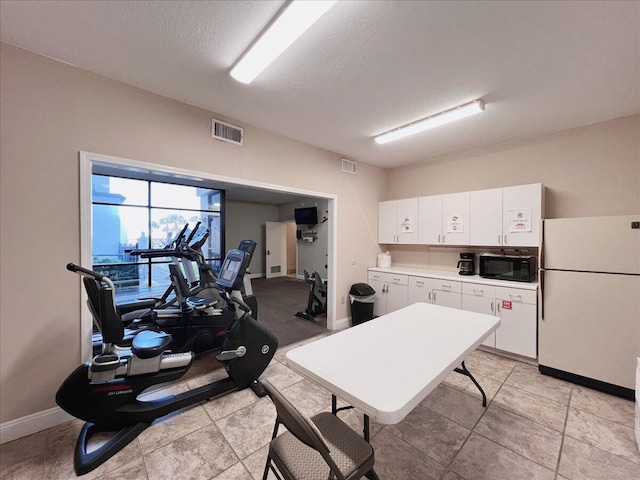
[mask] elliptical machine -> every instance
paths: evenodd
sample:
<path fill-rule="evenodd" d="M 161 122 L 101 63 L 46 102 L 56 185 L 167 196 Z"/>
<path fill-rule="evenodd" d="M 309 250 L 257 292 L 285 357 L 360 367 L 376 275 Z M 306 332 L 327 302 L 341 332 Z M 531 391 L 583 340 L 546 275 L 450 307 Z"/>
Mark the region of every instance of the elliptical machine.
<path fill-rule="evenodd" d="M 316 270 L 311 276 L 305 268 L 304 270 L 304 278 L 309 286 L 309 293 L 307 306 L 305 310 L 297 312 L 296 316 L 303 318 L 312 322 L 316 322 L 315 316 L 326 313 L 327 283 L 322 281 L 320 274 Z M 320 298 L 320 297 L 324 297 L 324 301 Z"/>
<path fill-rule="evenodd" d="M 156 419 L 177 410 L 251 386 L 258 396 L 265 395 L 257 380 L 273 357 L 278 345 L 277 337 L 253 319 L 249 307 L 243 302 L 240 289 L 248 261 L 246 253 L 239 250 L 231 250 L 226 255 L 217 282 L 230 308 L 235 311 L 235 319 L 224 339 L 222 351 L 216 358 L 223 363 L 228 377 L 187 392 L 155 400 L 144 401 L 138 398 L 149 387 L 179 379 L 188 371 L 194 359 L 193 352 L 169 353 L 165 350 L 171 341 L 171 335 L 159 331 L 143 330 L 134 336 L 129 350 L 114 347 L 122 338 L 124 329 L 120 316 L 115 308 L 113 283 L 106 277 L 73 264 L 68 264 L 67 269 L 92 279 L 99 284 L 99 306 L 96 314 L 100 316 L 104 341 L 102 353 L 77 368 L 63 383 L 56 394 L 56 403 L 68 413 L 86 422 L 77 440 L 74 457 L 75 473 L 82 475 L 96 468 L 127 445 Z M 114 436 L 96 450 L 88 452 L 87 446 L 91 437 L 98 432 L 115 432 Z"/>

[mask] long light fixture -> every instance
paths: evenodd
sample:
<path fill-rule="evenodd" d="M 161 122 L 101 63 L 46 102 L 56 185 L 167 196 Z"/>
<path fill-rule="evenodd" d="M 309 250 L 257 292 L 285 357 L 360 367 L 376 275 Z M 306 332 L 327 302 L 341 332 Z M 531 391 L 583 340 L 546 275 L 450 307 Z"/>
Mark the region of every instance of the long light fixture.
<path fill-rule="evenodd" d="M 232 77 L 239 81 L 247 84 L 252 81 L 285 50 L 335 4 L 337 0 L 293 0 L 256 42 L 241 58 L 233 68 L 230 73 Z"/>
<path fill-rule="evenodd" d="M 479 99 L 430 116 L 376 136 L 375 139 L 376 143 L 383 144 L 445 124 L 480 112 L 485 110 L 485 105 L 483 99 Z"/>

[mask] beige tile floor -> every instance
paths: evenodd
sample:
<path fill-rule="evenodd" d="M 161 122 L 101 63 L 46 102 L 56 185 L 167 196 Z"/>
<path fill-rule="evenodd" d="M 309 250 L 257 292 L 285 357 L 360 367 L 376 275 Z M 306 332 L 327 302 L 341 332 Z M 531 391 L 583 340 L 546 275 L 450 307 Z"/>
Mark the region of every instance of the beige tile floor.
<path fill-rule="evenodd" d="M 480 382 L 489 397 L 488 409 L 482 408 L 479 393 L 466 377 L 453 373 L 399 424 L 387 426 L 372 423 L 371 429 L 376 458 L 376 471 L 381 479 L 417 479 L 466 480 L 482 479 L 619 480 L 640 479 L 640 456 L 634 435 L 634 406 L 632 402 L 540 375 L 535 367 L 476 350 L 466 361 L 467 366 Z M 268 398 L 259 399 L 248 389 L 159 419 L 128 446 L 96 470 L 84 476 L 88 479 L 167 479 L 252 480 L 261 478 L 276 411 Z M 72 465 L 73 448 L 82 422 L 74 421 L 0 446 L 1 479 L 64 479 L 75 476 Z M 290 370 L 284 363 L 284 352 L 295 345 L 279 350 L 264 374 L 307 416 L 330 409 L 330 395 L 324 390 Z M 198 386 L 222 374 L 219 370 L 170 387 L 174 392 Z M 362 420 L 354 410 L 339 413 L 341 417 L 360 432 Z"/>

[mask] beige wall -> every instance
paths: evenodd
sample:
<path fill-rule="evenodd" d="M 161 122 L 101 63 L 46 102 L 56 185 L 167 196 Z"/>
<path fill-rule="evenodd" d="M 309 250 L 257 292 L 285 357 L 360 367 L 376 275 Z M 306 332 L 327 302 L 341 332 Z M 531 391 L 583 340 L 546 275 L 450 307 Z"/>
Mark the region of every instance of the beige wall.
<path fill-rule="evenodd" d="M 366 280 L 366 267 L 375 264 L 377 252 L 377 213 L 379 200 L 542 182 L 547 188 L 547 218 L 640 212 L 640 114 L 549 136 L 526 143 L 499 147 L 423 165 L 386 171 L 360 162 L 357 175 L 341 174 L 339 155 L 245 125 L 245 147 L 239 147 L 210 139 L 210 122 L 213 114 L 1 43 L 0 66 L 0 424 L 53 407 L 55 391 L 69 372 L 78 365 L 80 354 L 80 281 L 64 269 L 66 262 L 79 260 L 79 151 L 83 150 L 170 166 L 337 195 L 337 295 L 348 292 L 350 284 Z M 402 253 L 408 261 L 426 252 L 420 247 L 407 248 Z M 436 263 L 450 264 L 436 249 L 432 253 Z M 347 316 L 347 308 L 338 301 L 337 319 Z M 309 171 L 314 171 L 313 183 L 299 184 Z"/>
<path fill-rule="evenodd" d="M 388 178 L 387 200 L 534 183 L 541 183 L 546 186 L 545 195 L 546 218 L 557 218 L 633 214 L 640 213 L 640 115 L 634 115 L 546 136 L 530 141 L 447 158 L 435 163 L 402 167 L 389 171 Z M 450 248 L 419 246 L 389 246 L 393 264 L 449 270 L 455 270 L 460 251 L 479 253 L 488 249 Z M 537 255 L 536 249 L 529 254 Z"/>
<path fill-rule="evenodd" d="M 256 248 L 249 269 L 252 274 L 265 274 L 265 225 L 267 221 L 272 222 L 279 222 L 279 207 L 275 205 L 266 205 L 247 202 L 227 201 L 225 208 L 225 236 L 226 250 L 237 248 L 241 240 L 249 239 L 257 242 Z"/>
<path fill-rule="evenodd" d="M 389 172 L 388 179 L 387 200 L 534 183 L 543 183 L 546 187 L 546 218 L 552 218 L 632 214 L 640 212 L 640 114 L 578 128 L 539 138 L 531 141 L 448 158 L 435 163 L 410 166 L 394 169 Z"/>
<path fill-rule="evenodd" d="M 348 292 L 349 286 L 366 278 L 366 267 L 374 262 L 379 249 L 376 238 L 370 235 L 355 237 L 354 231 L 376 230 L 377 206 L 385 187 L 386 171 L 362 163 L 356 176 L 341 173 L 339 155 L 245 125 L 245 147 L 240 147 L 211 139 L 210 133 L 212 113 L 165 98 L 1 43 L 0 60 L 0 200 L 1 216 L 0 283 L 0 424 L 54 407 L 54 395 L 61 382 L 78 364 L 80 356 L 80 278 L 64 270 L 67 262 L 79 262 L 79 151 L 83 150 L 141 161 L 337 195 L 337 292 Z M 347 317 L 346 305 L 337 304 L 337 319 Z M 299 183 L 313 170 L 313 183 Z"/>

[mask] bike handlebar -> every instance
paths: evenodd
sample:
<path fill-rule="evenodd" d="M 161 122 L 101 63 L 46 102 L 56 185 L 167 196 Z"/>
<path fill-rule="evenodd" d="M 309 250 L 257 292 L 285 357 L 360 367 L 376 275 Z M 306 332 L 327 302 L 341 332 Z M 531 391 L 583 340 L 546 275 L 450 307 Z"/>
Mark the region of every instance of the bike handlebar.
<path fill-rule="evenodd" d="M 66 267 L 69 271 L 92 277 L 101 282 L 105 276 L 98 273 L 94 271 L 89 270 L 72 263 L 68 263 Z"/>

